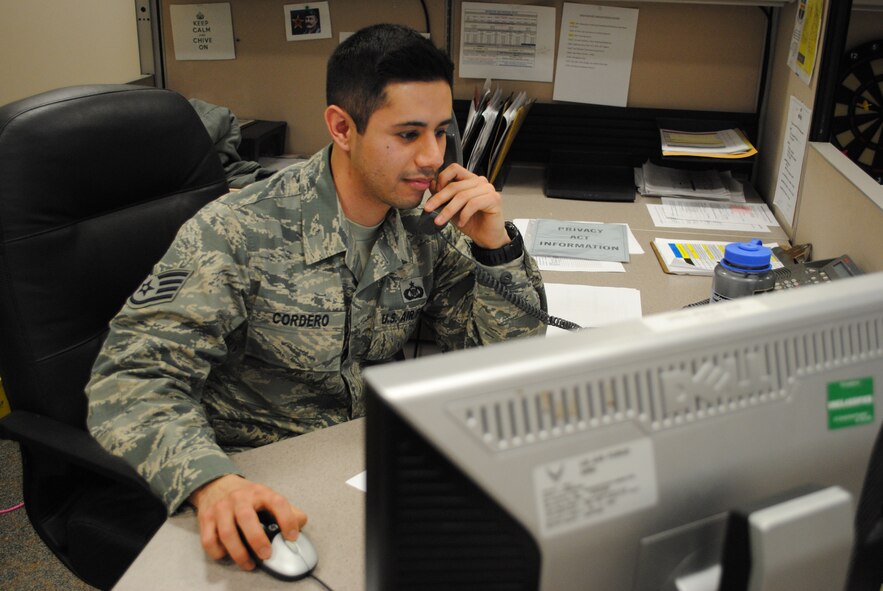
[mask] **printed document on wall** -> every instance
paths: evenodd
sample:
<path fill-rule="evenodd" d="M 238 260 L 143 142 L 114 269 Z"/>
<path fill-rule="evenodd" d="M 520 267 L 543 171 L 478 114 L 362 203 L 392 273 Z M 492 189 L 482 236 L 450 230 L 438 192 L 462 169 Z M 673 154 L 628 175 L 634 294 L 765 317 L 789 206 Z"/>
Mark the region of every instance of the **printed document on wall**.
<path fill-rule="evenodd" d="M 459 74 L 460 78 L 482 78 L 552 82 L 555 42 L 555 7 L 463 2 L 461 17 Z"/>
<path fill-rule="evenodd" d="M 557 100 L 625 107 L 627 102 L 639 10 L 628 8 L 564 3 L 563 8 L 553 98 Z"/>
<path fill-rule="evenodd" d="M 783 214 L 789 225 L 793 226 L 798 192 L 812 112 L 799 100 L 792 95 L 790 101 L 789 112 L 774 198 L 773 203 Z"/>
<path fill-rule="evenodd" d="M 175 59 L 179 61 L 190 60 L 235 60 L 235 48 L 230 3 L 214 3 L 212 4 L 180 4 L 170 6 L 170 12 Z"/>
<path fill-rule="evenodd" d="M 789 50 L 788 65 L 804 83 L 809 84 L 812 77 L 817 54 L 819 37 L 824 6 L 823 0 L 798 0 L 798 7 Z"/>

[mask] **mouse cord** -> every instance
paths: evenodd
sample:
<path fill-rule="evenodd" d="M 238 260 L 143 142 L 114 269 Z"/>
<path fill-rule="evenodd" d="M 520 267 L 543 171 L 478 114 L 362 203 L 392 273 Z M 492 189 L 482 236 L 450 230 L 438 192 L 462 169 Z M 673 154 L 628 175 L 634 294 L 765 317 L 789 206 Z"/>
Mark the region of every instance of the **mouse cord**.
<path fill-rule="evenodd" d="M 491 288 L 499 295 L 529 315 L 548 325 L 567 330 L 577 330 L 583 327 L 573 322 L 550 315 L 545 311 L 529 302 L 521 295 L 514 292 L 506 285 L 501 282 L 491 273 L 482 267 L 472 258 L 460 251 L 454 243 L 450 241 L 443 231 L 439 233 L 455 252 L 473 264 L 473 272 L 478 283 Z"/>
<path fill-rule="evenodd" d="M 313 579 L 319 584 L 327 590 L 329 591 L 333 591 L 334 590 L 325 583 L 325 582 L 320 579 L 314 574 L 311 573 L 308 577 Z"/>

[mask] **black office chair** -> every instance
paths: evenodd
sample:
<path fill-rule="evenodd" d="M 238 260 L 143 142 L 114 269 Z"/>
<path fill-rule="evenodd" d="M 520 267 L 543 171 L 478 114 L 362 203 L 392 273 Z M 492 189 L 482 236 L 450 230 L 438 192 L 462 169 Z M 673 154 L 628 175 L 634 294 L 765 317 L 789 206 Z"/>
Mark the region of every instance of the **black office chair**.
<path fill-rule="evenodd" d="M 0 434 L 20 443 L 23 467 L 23 492 L 28 518 L 45 543 L 72 572 L 98 589 L 112 586 L 165 519 L 165 509 L 131 468 L 99 447 L 85 429 L 86 403 L 84 389 L 110 320 L 163 254 L 182 223 L 206 203 L 227 191 L 224 170 L 200 119 L 185 98 L 168 90 L 125 85 L 103 85 L 65 88 L 41 94 L 0 107 L 0 374 L 13 412 L 0 422 Z"/>

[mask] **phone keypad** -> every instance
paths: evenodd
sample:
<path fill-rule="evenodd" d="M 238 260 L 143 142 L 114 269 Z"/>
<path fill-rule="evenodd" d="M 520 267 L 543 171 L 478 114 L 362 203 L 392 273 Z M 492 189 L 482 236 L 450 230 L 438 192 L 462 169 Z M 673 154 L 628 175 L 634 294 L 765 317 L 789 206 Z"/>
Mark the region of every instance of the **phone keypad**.
<path fill-rule="evenodd" d="M 799 277 L 789 274 L 786 278 L 781 278 L 776 282 L 775 289 L 778 290 L 799 287 L 803 285 L 829 282 L 831 279 L 825 271 L 812 268 L 805 268 Z"/>

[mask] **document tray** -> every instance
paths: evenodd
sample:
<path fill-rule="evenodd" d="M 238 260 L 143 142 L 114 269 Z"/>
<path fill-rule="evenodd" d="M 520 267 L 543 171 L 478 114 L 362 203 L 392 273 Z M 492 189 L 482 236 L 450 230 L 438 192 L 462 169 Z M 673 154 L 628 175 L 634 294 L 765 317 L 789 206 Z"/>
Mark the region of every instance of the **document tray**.
<path fill-rule="evenodd" d="M 547 197 L 599 201 L 633 202 L 636 197 L 633 167 L 626 165 L 602 164 L 598 165 L 576 164 L 571 162 L 561 163 L 552 161 L 547 166 L 543 192 Z"/>

